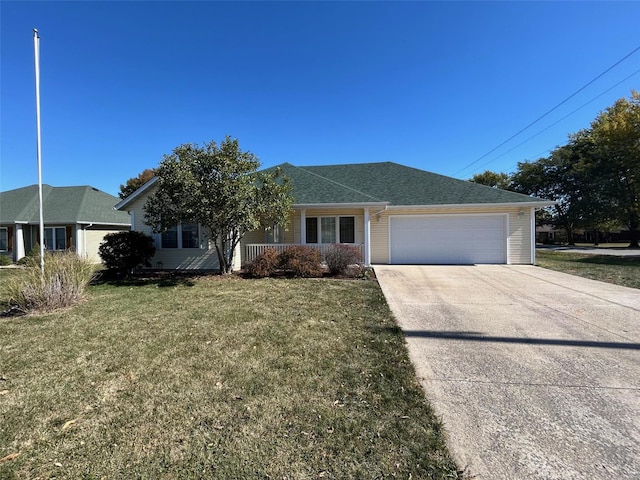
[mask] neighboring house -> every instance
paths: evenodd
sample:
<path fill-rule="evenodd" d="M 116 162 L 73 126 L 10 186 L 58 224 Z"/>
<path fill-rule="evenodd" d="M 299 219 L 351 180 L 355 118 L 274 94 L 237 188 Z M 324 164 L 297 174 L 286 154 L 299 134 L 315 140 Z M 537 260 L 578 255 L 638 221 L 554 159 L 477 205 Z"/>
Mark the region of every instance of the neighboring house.
<path fill-rule="evenodd" d="M 535 210 L 554 203 L 548 201 L 432 173 L 389 162 L 377 163 L 299 167 L 286 163 L 279 166 L 291 180 L 294 192 L 294 205 L 289 224 L 246 234 L 239 247 L 235 268 L 254 258 L 267 247 L 283 249 L 292 244 L 308 245 L 324 251 L 333 243 L 345 243 L 359 246 L 365 264 L 533 264 L 535 260 Z M 193 268 L 217 269 L 217 258 L 206 232 L 197 225 L 181 225 L 166 234 L 154 236 L 157 250 L 153 267 L 188 269 Z M 151 234 L 151 228 L 144 224 L 144 204 L 157 181 L 153 179 L 115 207 L 132 214 L 132 228 Z"/>
<path fill-rule="evenodd" d="M 42 185 L 44 237 L 45 249 L 55 251 L 72 250 L 96 263 L 100 262 L 98 247 L 105 235 L 112 232 L 130 229 L 130 219 L 126 212 L 113 211 L 113 206 L 118 198 L 89 186 L 59 187 Z M 0 193 L 0 254 L 10 255 L 15 262 L 21 259 L 40 241 L 39 228 L 39 188 L 37 184 Z"/>

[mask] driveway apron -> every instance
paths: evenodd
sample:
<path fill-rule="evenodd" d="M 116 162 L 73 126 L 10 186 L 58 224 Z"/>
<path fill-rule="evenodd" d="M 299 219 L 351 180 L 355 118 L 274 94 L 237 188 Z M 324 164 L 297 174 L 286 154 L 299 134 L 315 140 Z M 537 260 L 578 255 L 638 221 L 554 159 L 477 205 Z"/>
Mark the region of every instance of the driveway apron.
<path fill-rule="evenodd" d="M 411 359 L 428 398 L 443 421 L 450 449 L 461 467 L 477 479 L 640 479 L 640 290 L 616 286 L 530 266 L 484 265 L 480 266 L 375 266 L 376 274 L 389 305 L 405 335 Z"/>

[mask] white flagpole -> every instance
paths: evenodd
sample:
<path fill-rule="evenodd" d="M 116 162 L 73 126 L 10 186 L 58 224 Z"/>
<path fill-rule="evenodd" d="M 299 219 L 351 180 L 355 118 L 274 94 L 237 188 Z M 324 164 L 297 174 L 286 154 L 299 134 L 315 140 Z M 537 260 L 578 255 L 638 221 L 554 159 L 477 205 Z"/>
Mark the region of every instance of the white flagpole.
<path fill-rule="evenodd" d="M 42 186 L 41 150 L 41 132 L 40 109 L 40 82 L 39 59 L 39 48 L 40 40 L 37 29 L 34 28 L 34 47 L 35 69 L 36 106 L 37 149 L 38 174 L 39 192 L 39 221 L 40 243 L 40 262 L 41 274 L 44 275 L 44 232 L 43 209 Z"/>

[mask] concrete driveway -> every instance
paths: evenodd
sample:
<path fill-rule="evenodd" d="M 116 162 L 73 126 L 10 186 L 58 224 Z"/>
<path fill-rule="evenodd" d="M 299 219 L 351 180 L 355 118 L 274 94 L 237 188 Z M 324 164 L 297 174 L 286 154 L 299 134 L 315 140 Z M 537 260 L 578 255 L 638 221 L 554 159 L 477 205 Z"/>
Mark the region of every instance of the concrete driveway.
<path fill-rule="evenodd" d="M 375 272 L 389 304 L 405 334 L 411 358 L 428 398 L 443 421 L 451 450 L 460 466 L 479 479 L 640 479 L 640 291 L 589 280 L 532 266 L 487 265 L 483 266 L 375 266 Z"/>

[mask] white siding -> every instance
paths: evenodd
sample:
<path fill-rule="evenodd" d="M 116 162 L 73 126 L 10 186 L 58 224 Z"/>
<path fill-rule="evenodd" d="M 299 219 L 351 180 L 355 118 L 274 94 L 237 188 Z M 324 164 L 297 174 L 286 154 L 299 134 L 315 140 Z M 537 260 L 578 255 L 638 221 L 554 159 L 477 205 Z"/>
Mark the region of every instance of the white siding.
<path fill-rule="evenodd" d="M 497 207 L 485 206 L 435 209 L 431 208 L 388 209 L 377 215 L 371 214 L 371 263 L 387 264 L 390 262 L 389 255 L 390 248 L 389 231 L 389 215 L 432 215 L 473 214 L 508 214 L 507 227 L 507 264 L 531 264 L 532 251 L 531 230 L 531 217 L 533 210 L 529 207 L 520 207 L 516 204 L 512 207 Z"/>
<path fill-rule="evenodd" d="M 131 229 L 145 233 L 153 238 L 156 246 L 156 252 L 154 256 L 151 260 L 152 268 L 173 269 L 180 269 L 219 270 L 219 264 L 214 244 L 211 240 L 206 229 L 202 229 L 201 235 L 203 248 L 178 249 L 176 248 L 160 248 L 159 234 L 154 234 L 152 228 L 144 223 L 144 206 L 147 199 L 147 195 L 141 197 L 136 199 L 129 205 L 129 211 L 133 212 L 133 224 Z M 240 245 L 238 245 L 234 259 L 234 270 L 239 269 L 241 264 Z M 152 188 L 147 194 L 151 194 L 154 189 Z"/>

